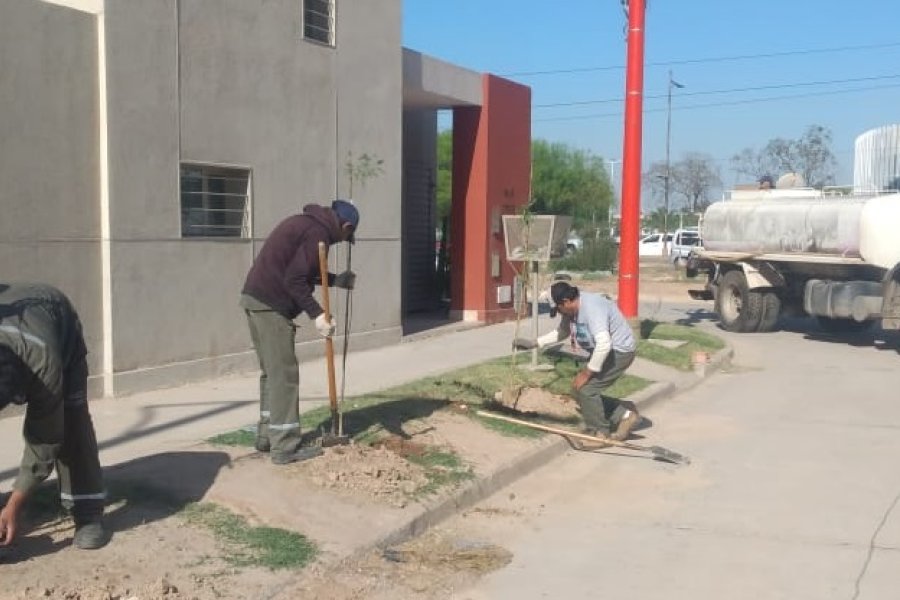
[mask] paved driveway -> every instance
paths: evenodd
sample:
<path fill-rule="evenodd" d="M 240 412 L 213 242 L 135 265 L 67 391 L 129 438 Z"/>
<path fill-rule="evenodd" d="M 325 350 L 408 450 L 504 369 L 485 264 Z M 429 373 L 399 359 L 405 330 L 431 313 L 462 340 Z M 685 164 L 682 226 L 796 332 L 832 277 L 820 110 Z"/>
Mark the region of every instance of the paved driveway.
<path fill-rule="evenodd" d="M 483 503 L 488 519 L 472 514 L 449 525 L 505 546 L 514 553 L 513 563 L 454 596 L 459 599 L 506 598 L 628 598 L 646 600 L 748 599 L 870 600 L 899 598 L 900 554 L 900 359 L 897 336 L 826 338 L 810 320 L 797 320 L 778 333 L 726 336 L 736 349 L 735 367 L 689 392 L 654 407 L 644 443 L 660 444 L 691 456 L 694 464 L 680 468 L 644 459 L 600 454 L 571 453 Z M 696 313 L 688 318 L 709 325 L 705 315 Z"/>

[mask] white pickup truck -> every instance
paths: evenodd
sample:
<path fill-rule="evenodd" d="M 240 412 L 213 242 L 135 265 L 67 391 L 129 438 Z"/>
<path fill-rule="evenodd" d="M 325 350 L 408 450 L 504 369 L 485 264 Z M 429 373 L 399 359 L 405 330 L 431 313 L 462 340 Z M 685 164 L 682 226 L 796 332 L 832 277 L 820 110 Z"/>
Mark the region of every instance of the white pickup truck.
<path fill-rule="evenodd" d="M 669 255 L 672 262 L 677 265 L 684 265 L 692 251 L 701 245 L 701 237 L 698 227 L 689 227 L 676 230 L 673 237 Z"/>

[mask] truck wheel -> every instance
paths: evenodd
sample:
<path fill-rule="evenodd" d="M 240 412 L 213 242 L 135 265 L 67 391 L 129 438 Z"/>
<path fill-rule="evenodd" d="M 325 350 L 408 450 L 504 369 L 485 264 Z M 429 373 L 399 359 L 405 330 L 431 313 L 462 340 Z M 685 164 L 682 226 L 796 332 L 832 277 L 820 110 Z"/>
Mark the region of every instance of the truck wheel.
<path fill-rule="evenodd" d="M 716 297 L 715 308 L 723 328 L 733 332 L 758 332 L 763 313 L 763 296 L 759 293 L 751 293 L 748 288 L 746 278 L 743 272 L 739 270 L 731 270 L 724 274 L 718 286 Z"/>
<path fill-rule="evenodd" d="M 762 296 L 762 314 L 757 332 L 769 332 L 775 329 L 781 314 L 782 302 L 780 297 L 776 291 L 767 291 L 765 292 L 749 292 L 752 294 L 757 293 Z"/>
<path fill-rule="evenodd" d="M 866 331 L 872 324 L 874 320 L 857 321 L 851 318 L 833 318 L 821 316 L 817 316 L 817 320 L 820 328 L 829 333 L 852 333 Z"/>

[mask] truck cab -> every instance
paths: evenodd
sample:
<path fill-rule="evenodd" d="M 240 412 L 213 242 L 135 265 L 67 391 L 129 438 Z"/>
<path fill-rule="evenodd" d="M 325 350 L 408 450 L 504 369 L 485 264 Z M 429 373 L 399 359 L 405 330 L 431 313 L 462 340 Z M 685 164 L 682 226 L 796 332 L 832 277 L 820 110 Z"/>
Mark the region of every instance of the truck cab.
<path fill-rule="evenodd" d="M 685 265 L 692 250 L 701 246 L 701 237 L 698 227 L 689 227 L 676 230 L 673 237 L 670 249 L 670 260 L 677 265 Z"/>

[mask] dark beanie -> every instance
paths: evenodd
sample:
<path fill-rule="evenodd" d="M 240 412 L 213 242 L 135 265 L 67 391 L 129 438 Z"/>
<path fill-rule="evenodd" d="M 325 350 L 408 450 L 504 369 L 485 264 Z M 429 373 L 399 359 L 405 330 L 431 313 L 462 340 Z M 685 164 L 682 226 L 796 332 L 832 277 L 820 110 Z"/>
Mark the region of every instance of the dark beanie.
<path fill-rule="evenodd" d="M 352 202 L 346 200 L 338 199 L 333 201 L 331 207 L 336 215 L 341 226 L 348 222 L 353 227 L 353 231 L 348 240 L 351 243 L 355 243 L 355 232 L 358 227 L 359 221 L 359 214 L 358 210 Z"/>

